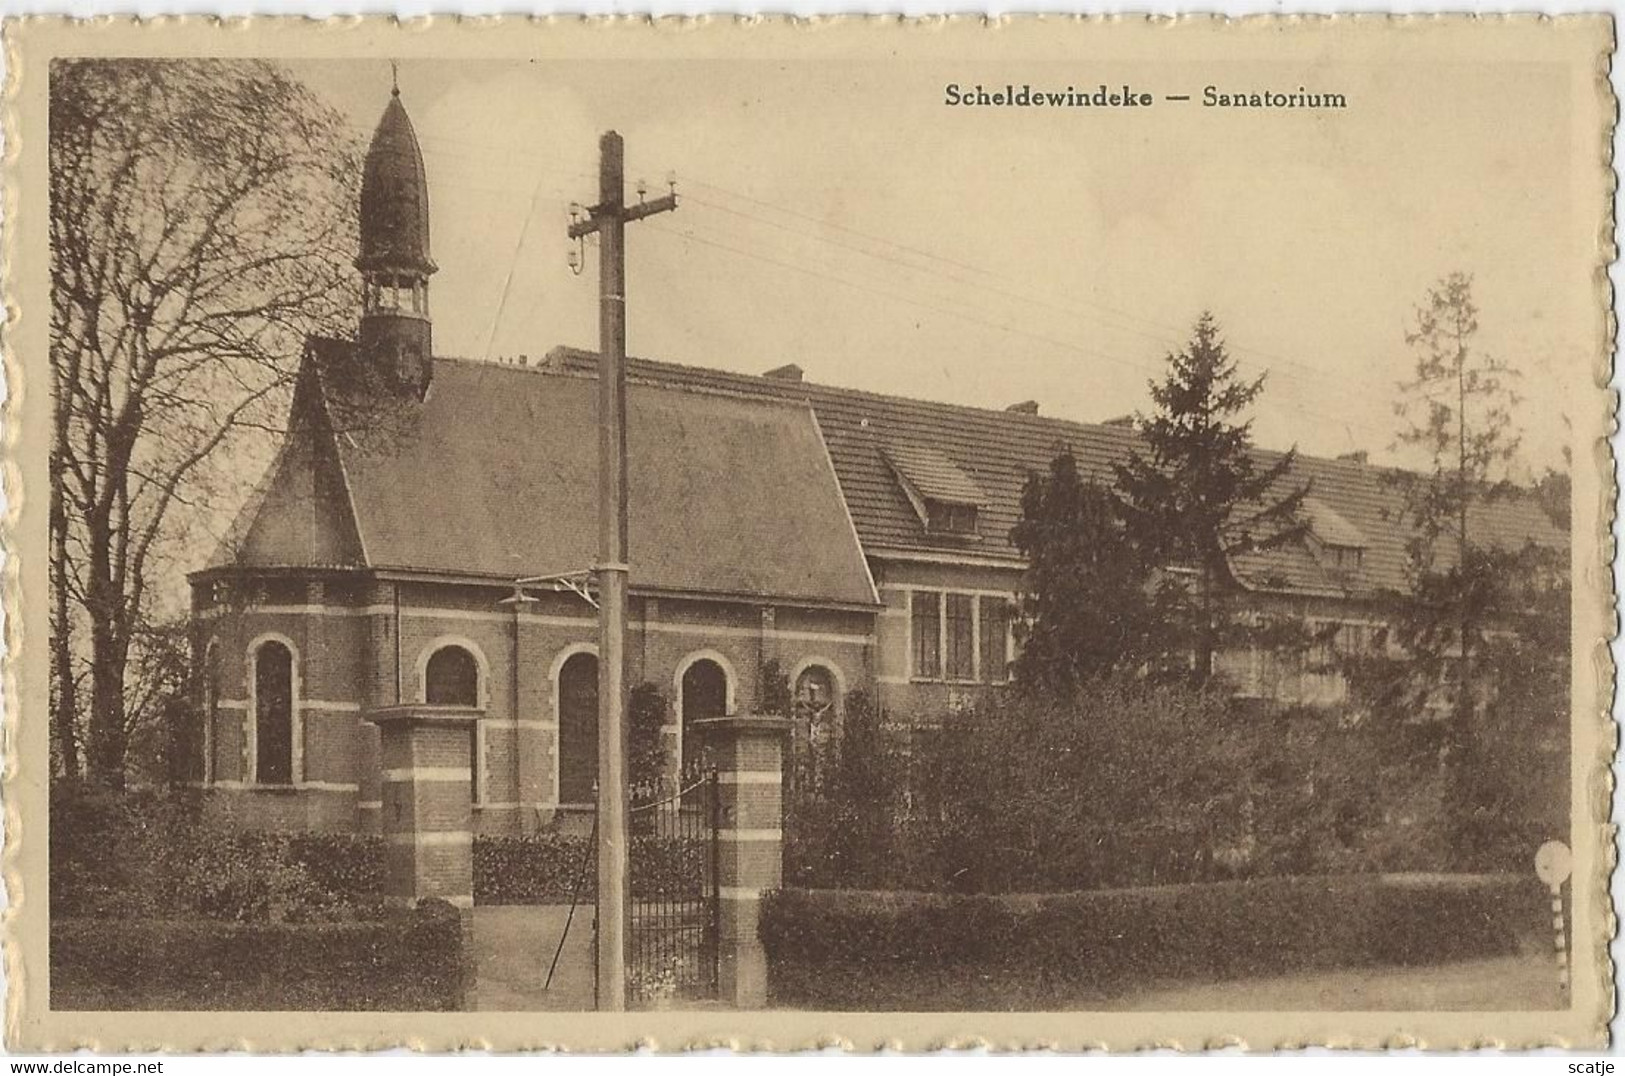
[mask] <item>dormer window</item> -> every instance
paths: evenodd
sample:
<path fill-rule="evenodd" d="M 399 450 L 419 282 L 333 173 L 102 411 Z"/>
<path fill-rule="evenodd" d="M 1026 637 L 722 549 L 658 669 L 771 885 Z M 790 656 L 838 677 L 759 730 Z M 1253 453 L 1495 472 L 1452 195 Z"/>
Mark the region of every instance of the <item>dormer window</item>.
<path fill-rule="evenodd" d="M 890 444 L 883 449 L 884 457 L 925 531 L 931 534 L 974 539 L 977 535 L 979 507 L 985 503 L 985 496 L 973 479 L 941 450 L 929 446 Z"/>
<path fill-rule="evenodd" d="M 1358 547 L 1336 545 L 1327 545 L 1327 552 L 1332 568 L 1341 571 L 1358 571 L 1362 566 L 1364 550 Z"/>
<path fill-rule="evenodd" d="M 978 511 L 976 505 L 926 499 L 928 530 L 936 533 L 962 535 L 976 534 Z"/>
<path fill-rule="evenodd" d="M 1317 498 L 1311 496 L 1305 498 L 1302 504 L 1302 512 L 1309 525 L 1308 540 L 1312 552 L 1323 567 L 1337 573 L 1354 573 L 1363 568 L 1363 554 L 1369 543 L 1362 531 L 1342 515 Z"/>

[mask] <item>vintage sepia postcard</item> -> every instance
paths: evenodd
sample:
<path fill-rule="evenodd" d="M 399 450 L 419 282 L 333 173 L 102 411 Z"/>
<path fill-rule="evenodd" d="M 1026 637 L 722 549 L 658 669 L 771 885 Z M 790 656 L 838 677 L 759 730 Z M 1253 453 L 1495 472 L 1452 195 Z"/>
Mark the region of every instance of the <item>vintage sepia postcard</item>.
<path fill-rule="evenodd" d="M 7 310 L 6 1036 L 13 1049 L 571 1048 L 1035 1047 L 1600 1046 L 1611 1014 L 1612 629 L 1611 19 L 1411 18 L 20 21 L 7 22 L 4 284 Z"/>

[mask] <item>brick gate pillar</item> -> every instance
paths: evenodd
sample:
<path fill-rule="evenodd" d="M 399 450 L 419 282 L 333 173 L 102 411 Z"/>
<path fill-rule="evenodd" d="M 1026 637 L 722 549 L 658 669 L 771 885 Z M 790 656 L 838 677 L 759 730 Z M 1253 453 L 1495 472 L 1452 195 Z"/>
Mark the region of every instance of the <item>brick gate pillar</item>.
<path fill-rule="evenodd" d="M 767 965 L 758 931 L 760 899 L 763 892 L 782 884 L 783 828 L 782 780 L 783 754 L 791 722 L 776 717 L 742 715 L 696 721 L 692 725 L 717 772 L 719 801 L 717 847 L 719 989 L 721 998 L 739 1008 L 763 1008 L 767 1001 Z"/>
<path fill-rule="evenodd" d="M 466 910 L 473 905 L 472 866 L 471 742 L 474 726 L 483 711 L 469 707 L 411 704 L 378 709 L 368 713 L 368 719 L 380 728 L 382 773 L 381 831 L 386 839 L 386 899 L 411 905 L 424 898 L 437 897 Z"/>

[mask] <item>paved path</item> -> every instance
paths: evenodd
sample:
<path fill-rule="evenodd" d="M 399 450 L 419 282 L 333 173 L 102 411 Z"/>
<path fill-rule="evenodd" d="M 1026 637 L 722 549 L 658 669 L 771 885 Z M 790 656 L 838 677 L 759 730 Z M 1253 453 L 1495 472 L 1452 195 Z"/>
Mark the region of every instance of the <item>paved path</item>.
<path fill-rule="evenodd" d="M 543 987 L 568 916 L 569 905 L 481 906 L 474 910 L 474 947 L 477 971 L 476 1008 L 482 1011 L 591 1011 L 594 1006 L 594 979 L 591 931 L 593 909 L 590 903 L 577 908 L 550 988 Z"/>

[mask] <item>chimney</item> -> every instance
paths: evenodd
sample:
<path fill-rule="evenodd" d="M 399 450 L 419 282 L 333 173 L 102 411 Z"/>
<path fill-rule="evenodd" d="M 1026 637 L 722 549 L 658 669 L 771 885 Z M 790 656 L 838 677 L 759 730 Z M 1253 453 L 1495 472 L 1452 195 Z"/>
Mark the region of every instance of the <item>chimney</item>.
<path fill-rule="evenodd" d="M 1135 416 L 1131 414 L 1127 414 L 1110 419 L 1105 421 L 1102 425 L 1110 427 L 1129 428 L 1133 427 L 1135 420 Z"/>
<path fill-rule="evenodd" d="M 792 363 L 768 370 L 762 376 L 769 379 L 791 382 L 801 382 L 803 378 L 803 369 L 798 365 Z"/>
<path fill-rule="evenodd" d="M 1027 400 L 1009 405 L 1004 409 L 1008 412 L 1032 415 L 1037 415 L 1039 411 L 1039 403 L 1035 400 Z"/>
<path fill-rule="evenodd" d="M 1366 465 L 1369 461 L 1369 454 L 1367 450 L 1358 450 L 1338 455 L 1337 459 Z"/>

